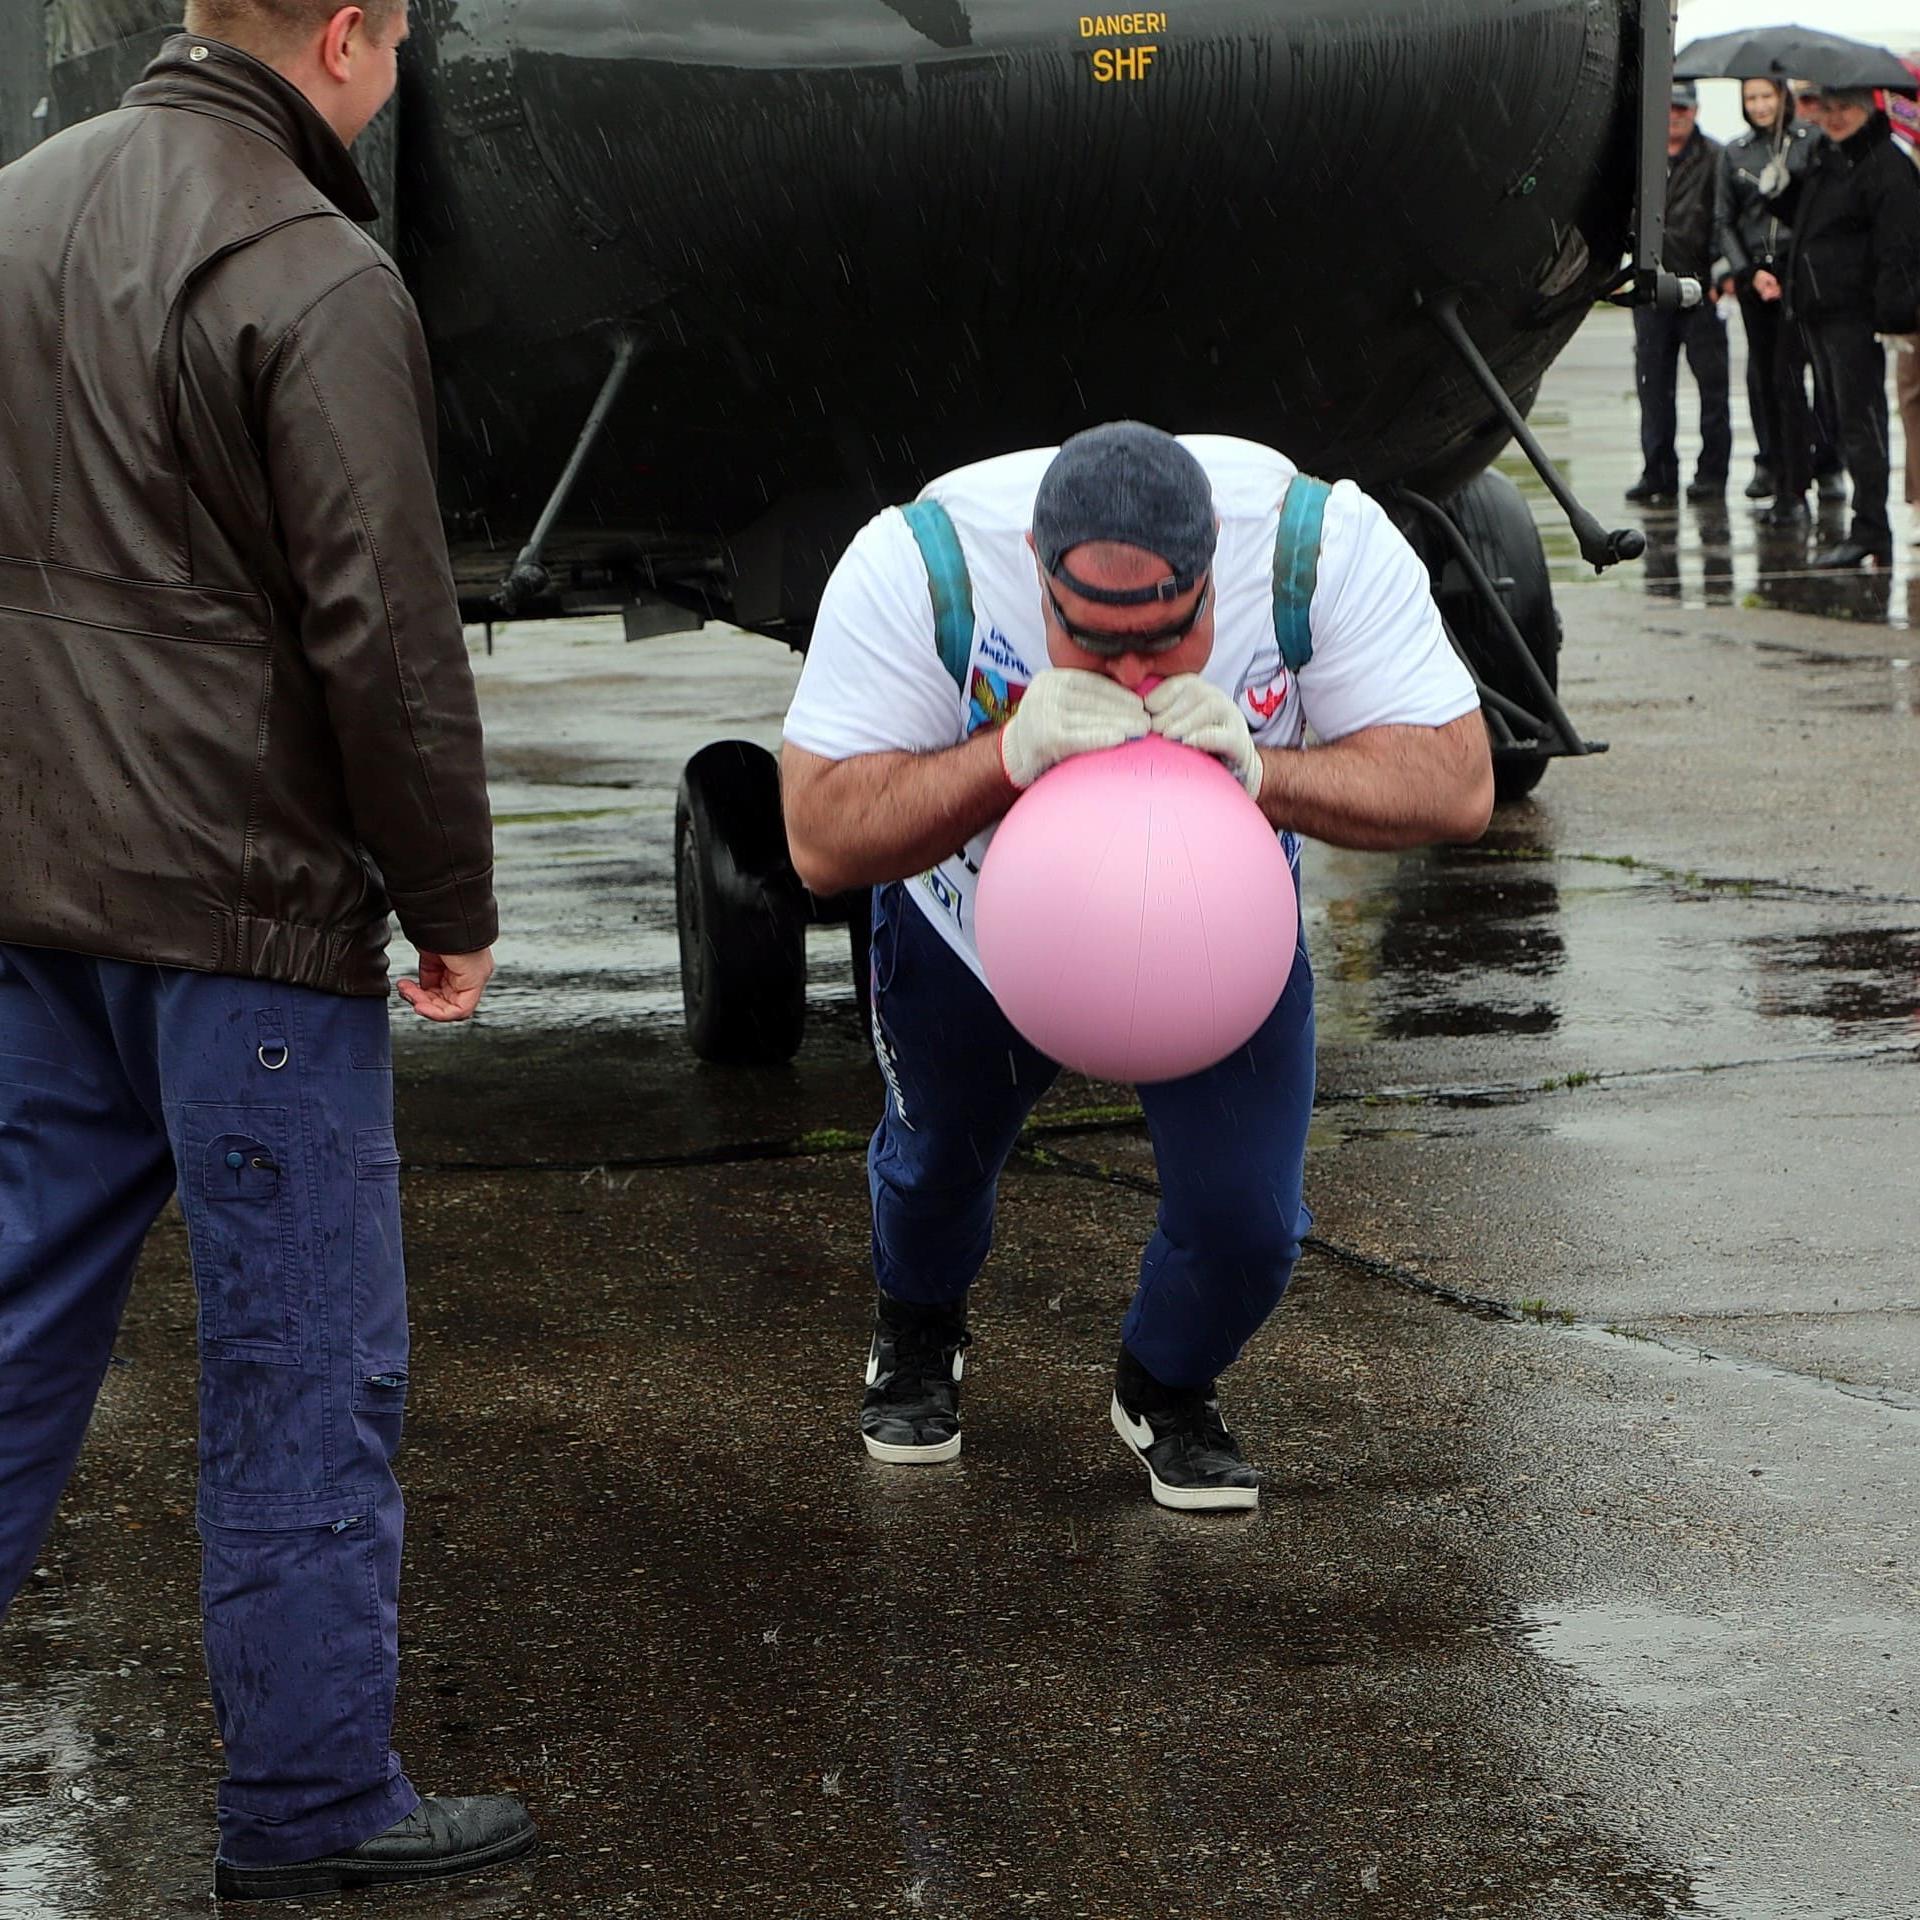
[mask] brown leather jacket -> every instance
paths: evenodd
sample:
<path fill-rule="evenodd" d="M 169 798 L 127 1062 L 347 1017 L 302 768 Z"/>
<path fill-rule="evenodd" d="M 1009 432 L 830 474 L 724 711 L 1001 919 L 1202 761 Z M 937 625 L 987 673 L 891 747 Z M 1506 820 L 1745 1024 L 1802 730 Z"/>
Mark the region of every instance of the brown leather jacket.
<path fill-rule="evenodd" d="M 416 945 L 445 953 L 486 948 L 498 931 L 479 715 L 434 492 L 432 396 L 420 323 L 392 263 L 358 225 L 375 211 L 344 146 L 293 86 L 237 49 L 183 35 L 170 41 L 120 109 L 60 134 L 0 173 L 0 941 L 280 981 L 349 995 L 385 994 L 389 907 Z"/>

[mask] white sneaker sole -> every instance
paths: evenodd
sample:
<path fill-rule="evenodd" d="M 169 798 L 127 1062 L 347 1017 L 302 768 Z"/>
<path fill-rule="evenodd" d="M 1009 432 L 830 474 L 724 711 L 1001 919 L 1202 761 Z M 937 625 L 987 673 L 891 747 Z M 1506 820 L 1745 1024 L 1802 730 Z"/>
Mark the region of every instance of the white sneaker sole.
<path fill-rule="evenodd" d="M 960 1455 L 963 1436 L 958 1432 L 948 1441 L 929 1446 L 898 1445 L 879 1442 L 862 1432 L 862 1438 L 868 1454 L 874 1461 L 891 1465 L 932 1465 L 950 1462 Z"/>
<path fill-rule="evenodd" d="M 1243 1488 L 1193 1489 L 1173 1487 L 1161 1481 L 1127 1429 L 1125 1418 L 1116 1393 L 1110 1404 L 1110 1418 L 1117 1436 L 1148 1472 L 1152 1498 L 1159 1505 L 1177 1511 L 1213 1511 L 1254 1509 L 1258 1507 L 1259 1491 L 1257 1487 Z"/>

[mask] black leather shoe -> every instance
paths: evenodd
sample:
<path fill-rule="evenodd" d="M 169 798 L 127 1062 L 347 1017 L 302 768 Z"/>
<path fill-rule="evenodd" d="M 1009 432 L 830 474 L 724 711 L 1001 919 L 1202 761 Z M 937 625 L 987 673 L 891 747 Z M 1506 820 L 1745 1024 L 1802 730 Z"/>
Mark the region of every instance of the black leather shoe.
<path fill-rule="evenodd" d="M 1762 462 L 1756 462 L 1752 476 L 1744 489 L 1744 497 L 1749 500 L 1764 500 L 1775 496 L 1776 483 L 1770 467 Z"/>
<path fill-rule="evenodd" d="M 1728 484 L 1724 477 L 1716 479 L 1697 477 L 1686 488 L 1686 498 L 1691 503 L 1697 504 L 1724 500 Z"/>
<path fill-rule="evenodd" d="M 1629 503 L 1653 507 L 1668 507 L 1676 504 L 1677 488 L 1673 486 L 1660 486 L 1644 476 L 1625 491 L 1624 497 Z"/>
<path fill-rule="evenodd" d="M 1882 568 L 1891 567 L 1891 552 L 1874 550 L 1850 539 L 1819 553 L 1809 563 L 1813 568 L 1828 570 L 1845 570 L 1860 568 L 1870 560 Z"/>
<path fill-rule="evenodd" d="M 1805 528 L 1811 523 L 1812 515 L 1805 497 L 1783 496 L 1776 497 L 1761 517 L 1768 526 L 1788 528 Z"/>
<path fill-rule="evenodd" d="M 1846 501 L 1848 489 L 1847 477 L 1844 470 L 1836 470 L 1816 476 L 1818 500 L 1826 505 Z"/>
<path fill-rule="evenodd" d="M 506 1796 L 424 1798 L 405 1819 L 350 1851 L 308 1862 L 264 1867 L 242 1867 L 216 1859 L 215 1890 L 220 1900 L 265 1901 L 375 1887 L 418 1884 L 476 1872 L 527 1854 L 537 1841 L 537 1827 L 517 1800 Z"/>

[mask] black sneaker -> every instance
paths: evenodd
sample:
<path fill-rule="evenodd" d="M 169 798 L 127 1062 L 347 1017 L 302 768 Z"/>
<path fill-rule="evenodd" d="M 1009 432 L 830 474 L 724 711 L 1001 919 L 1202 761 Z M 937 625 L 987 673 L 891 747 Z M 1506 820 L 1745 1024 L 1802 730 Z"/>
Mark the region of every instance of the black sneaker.
<path fill-rule="evenodd" d="M 1745 499 L 1758 501 L 1772 498 L 1776 490 L 1776 484 L 1771 468 L 1764 462 L 1756 461 L 1752 476 L 1743 490 Z"/>
<path fill-rule="evenodd" d="M 965 1298 L 942 1307 L 922 1307 L 881 1294 L 878 1298 L 859 1425 L 867 1451 L 874 1460 L 889 1464 L 936 1464 L 954 1460 L 961 1451 L 959 1404 L 965 1350 L 972 1341 L 965 1324 Z"/>
<path fill-rule="evenodd" d="M 1154 1380 L 1123 1345 L 1118 1363 L 1110 1412 L 1115 1432 L 1148 1469 L 1152 1498 L 1162 1506 L 1186 1512 L 1257 1508 L 1261 1475 L 1249 1465 L 1223 1420 L 1213 1384 L 1194 1389 L 1171 1389 Z"/>
<path fill-rule="evenodd" d="M 518 1801 L 507 1796 L 423 1798 L 413 1812 L 387 1830 L 347 1852 L 302 1863 L 248 1868 L 215 1859 L 215 1893 L 224 1901 L 266 1901 L 374 1887 L 421 1884 L 476 1872 L 519 1858 L 536 1845 L 538 1829 Z"/>

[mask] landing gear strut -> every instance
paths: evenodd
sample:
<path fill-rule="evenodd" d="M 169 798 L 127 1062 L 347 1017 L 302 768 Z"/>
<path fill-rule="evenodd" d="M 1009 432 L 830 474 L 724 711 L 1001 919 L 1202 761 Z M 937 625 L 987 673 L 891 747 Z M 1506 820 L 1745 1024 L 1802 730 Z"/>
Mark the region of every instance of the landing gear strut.
<path fill-rule="evenodd" d="M 1553 602 L 1545 550 L 1525 500 L 1506 476 L 1488 470 L 1449 497 L 1444 508 L 1409 489 L 1397 486 L 1386 496 L 1401 509 L 1403 529 L 1428 562 L 1438 606 L 1454 646 L 1476 681 L 1492 745 L 1497 800 L 1518 800 L 1538 786 L 1550 758 L 1604 753 L 1607 743 L 1583 738 L 1557 698 L 1561 624 Z"/>

